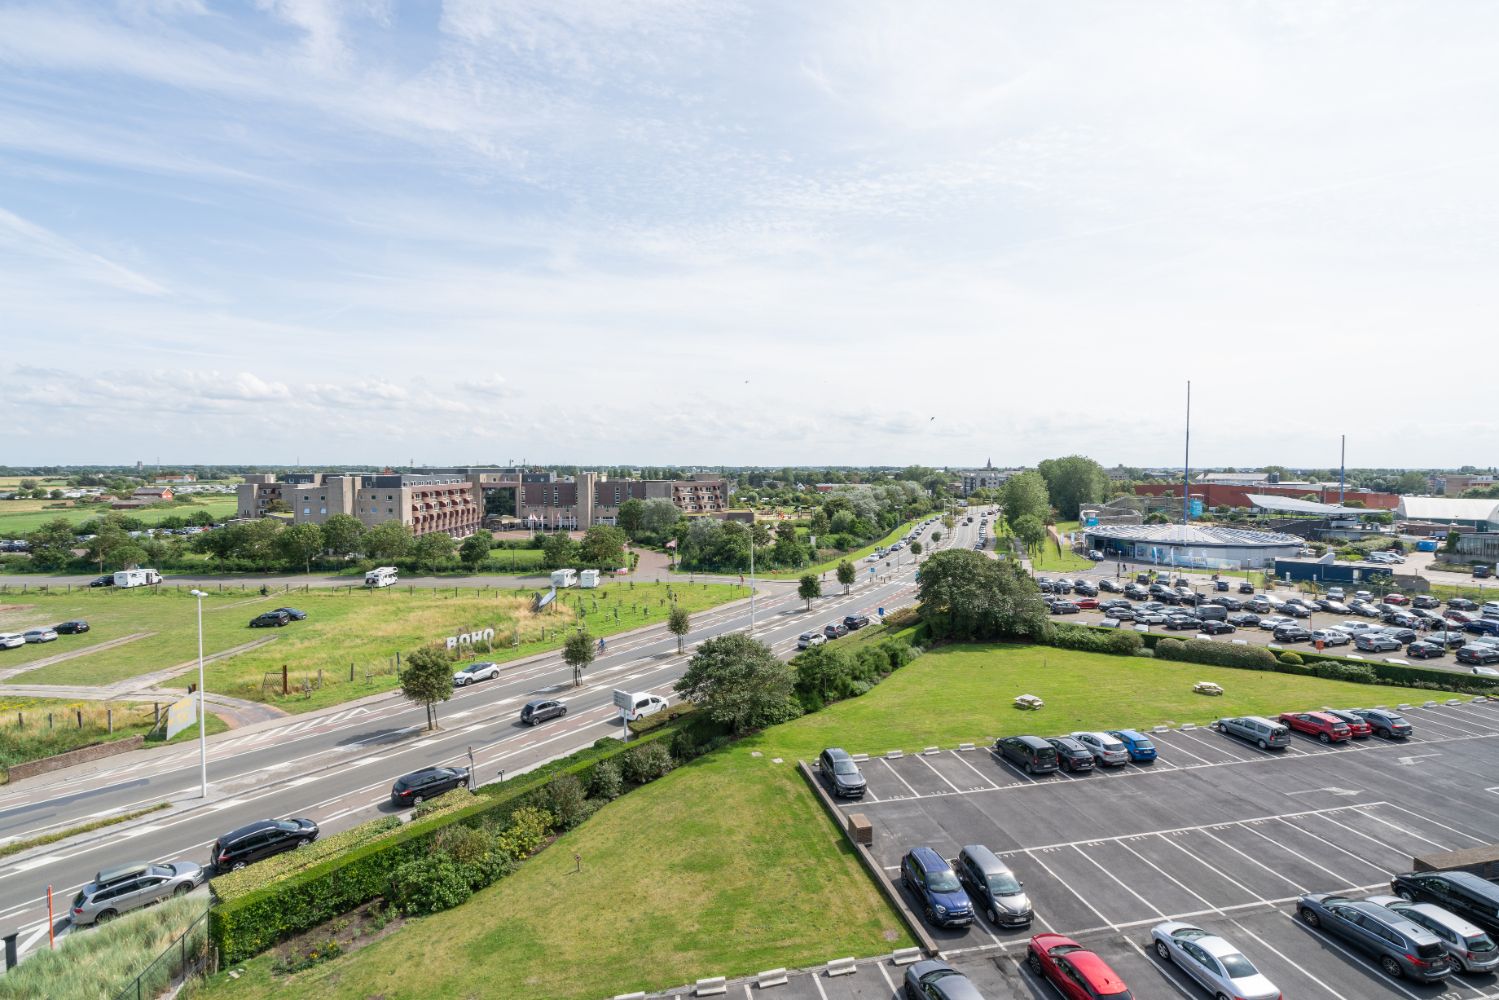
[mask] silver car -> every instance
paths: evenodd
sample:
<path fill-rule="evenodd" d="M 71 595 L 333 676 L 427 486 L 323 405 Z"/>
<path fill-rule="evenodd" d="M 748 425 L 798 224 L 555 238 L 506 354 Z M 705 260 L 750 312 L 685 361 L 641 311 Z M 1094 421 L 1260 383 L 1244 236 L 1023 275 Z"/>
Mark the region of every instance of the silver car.
<path fill-rule="evenodd" d="M 1120 740 L 1104 732 L 1080 732 L 1071 732 L 1070 737 L 1082 744 L 1093 756 L 1097 763 L 1110 766 L 1127 764 L 1129 760 L 1128 750 Z"/>
<path fill-rule="evenodd" d="M 125 912 L 188 893 L 204 882 L 206 873 L 199 865 L 185 860 L 167 864 L 136 863 L 97 872 L 94 880 L 83 886 L 73 901 L 70 911 L 71 921 L 76 927 L 105 922 Z"/>
<path fill-rule="evenodd" d="M 58 640 L 58 634 L 55 629 L 48 627 L 27 630 L 23 634 L 23 638 L 26 643 L 43 643 Z"/>
<path fill-rule="evenodd" d="M 1153 927 L 1151 934 L 1156 952 L 1163 960 L 1173 963 L 1214 997 L 1234 997 L 1243 1000 L 1280 1000 L 1281 992 L 1241 953 L 1226 940 L 1194 925 L 1176 921 L 1167 921 Z"/>
<path fill-rule="evenodd" d="M 1480 974 L 1492 972 L 1499 967 L 1499 947 L 1481 928 L 1437 905 L 1428 903 L 1415 903 L 1393 895 L 1368 896 L 1367 902 L 1383 906 L 1430 931 L 1439 939 L 1451 958 L 1466 972 Z"/>

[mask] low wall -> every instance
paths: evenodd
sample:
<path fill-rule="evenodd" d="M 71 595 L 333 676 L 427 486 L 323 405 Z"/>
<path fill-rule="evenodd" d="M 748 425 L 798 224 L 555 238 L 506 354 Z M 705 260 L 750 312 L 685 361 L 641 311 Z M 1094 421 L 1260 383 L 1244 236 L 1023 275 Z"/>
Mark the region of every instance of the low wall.
<path fill-rule="evenodd" d="M 118 740 L 94 744 L 61 754 L 15 765 L 5 769 L 6 779 L 11 782 L 60 769 L 140 749 L 145 739 L 139 734 Z"/>

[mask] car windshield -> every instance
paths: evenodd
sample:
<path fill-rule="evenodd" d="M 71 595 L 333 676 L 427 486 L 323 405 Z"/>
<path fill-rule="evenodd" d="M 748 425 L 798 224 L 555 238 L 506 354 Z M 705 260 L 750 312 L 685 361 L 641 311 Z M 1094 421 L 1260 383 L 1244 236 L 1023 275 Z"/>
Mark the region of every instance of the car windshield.
<path fill-rule="evenodd" d="M 1101 744 L 1104 750 L 1112 752 L 1113 751 L 1121 751 L 1125 749 L 1122 743 L 1110 740 L 1111 741 L 1103 741 Z"/>
<path fill-rule="evenodd" d="M 998 896 L 1013 895 L 1018 893 L 1022 890 L 1019 883 L 1009 872 L 987 875 L 988 884 L 991 892 Z"/>
<path fill-rule="evenodd" d="M 1387 718 L 1389 723 L 1393 725 L 1408 725 L 1407 721 L 1402 716 L 1388 716 Z"/>
<path fill-rule="evenodd" d="M 1136 740 L 1136 749 L 1143 750 L 1150 750 L 1154 749 L 1154 745 L 1148 740 L 1143 739 Z"/>
<path fill-rule="evenodd" d="M 850 760 L 839 760 L 834 762 L 834 773 L 839 774 L 857 774 L 858 770 L 855 764 Z"/>
<path fill-rule="evenodd" d="M 929 888 L 935 892 L 956 892 L 959 886 L 955 876 L 950 869 L 943 869 L 930 873 L 928 881 Z"/>
<path fill-rule="evenodd" d="M 1238 979 L 1251 977 L 1257 975 L 1257 970 L 1248 959 L 1241 954 L 1235 953 L 1223 956 L 1219 956 L 1219 960 L 1222 964 L 1227 975 L 1232 979 Z"/>
<path fill-rule="evenodd" d="M 1127 990 L 1115 993 L 1107 994 L 1100 994 L 1100 1000 L 1133 1000 L 1132 993 Z"/>

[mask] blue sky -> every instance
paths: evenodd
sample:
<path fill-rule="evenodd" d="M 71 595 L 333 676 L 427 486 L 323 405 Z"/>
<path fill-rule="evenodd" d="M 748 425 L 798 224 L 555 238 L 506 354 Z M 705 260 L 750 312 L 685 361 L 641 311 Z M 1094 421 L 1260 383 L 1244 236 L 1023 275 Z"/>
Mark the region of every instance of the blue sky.
<path fill-rule="evenodd" d="M 1021 463 L 1071 451 L 1130 465 L 1178 462 L 1184 380 L 1194 380 L 1194 457 L 1202 463 L 1332 465 L 1345 431 L 1352 465 L 1492 464 L 1495 404 L 1464 362 L 1493 356 L 1499 64 L 1491 57 L 1499 8 L 1457 3 L 1003 3 L 392 2 L 134 0 L 0 3 L 0 357 L 9 368 L 0 397 L 5 462 L 162 461 L 800 463 Z"/>

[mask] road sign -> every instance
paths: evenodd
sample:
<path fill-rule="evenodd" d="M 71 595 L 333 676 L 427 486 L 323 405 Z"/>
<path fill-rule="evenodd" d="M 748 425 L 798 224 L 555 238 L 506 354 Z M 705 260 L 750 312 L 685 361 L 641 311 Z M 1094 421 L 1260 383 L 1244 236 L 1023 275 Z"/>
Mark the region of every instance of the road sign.
<path fill-rule="evenodd" d="M 627 711 L 633 708 L 633 697 L 632 693 L 626 691 L 615 689 L 612 695 L 613 704 L 620 709 Z"/>
<path fill-rule="evenodd" d="M 189 695 L 171 704 L 168 708 L 166 738 L 169 740 L 182 731 L 193 725 L 197 720 L 197 700 L 195 695 Z"/>
<path fill-rule="evenodd" d="M 885 609 L 883 607 L 879 607 L 877 612 L 880 617 L 884 617 L 885 613 Z"/>
<path fill-rule="evenodd" d="M 872 566 L 870 567 L 869 568 L 869 573 L 872 575 L 876 573 L 876 567 Z"/>

